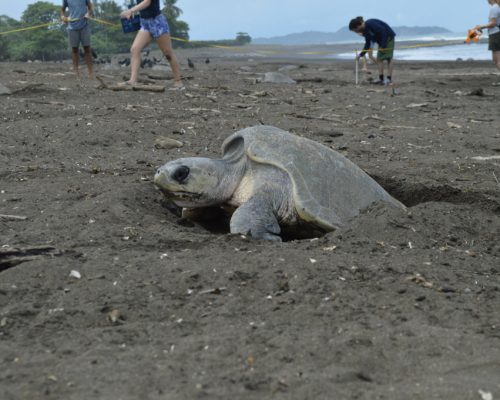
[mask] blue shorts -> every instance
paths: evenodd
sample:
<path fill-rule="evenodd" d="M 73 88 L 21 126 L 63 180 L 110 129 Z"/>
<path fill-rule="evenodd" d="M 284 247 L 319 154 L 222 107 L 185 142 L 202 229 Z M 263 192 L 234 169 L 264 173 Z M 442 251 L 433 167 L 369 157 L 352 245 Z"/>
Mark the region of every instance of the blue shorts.
<path fill-rule="evenodd" d="M 140 30 L 149 32 L 153 38 L 153 39 L 157 39 L 161 36 L 165 34 L 169 34 L 170 32 L 169 27 L 164 15 L 161 14 L 156 17 L 152 18 L 140 18 L 141 26 Z"/>

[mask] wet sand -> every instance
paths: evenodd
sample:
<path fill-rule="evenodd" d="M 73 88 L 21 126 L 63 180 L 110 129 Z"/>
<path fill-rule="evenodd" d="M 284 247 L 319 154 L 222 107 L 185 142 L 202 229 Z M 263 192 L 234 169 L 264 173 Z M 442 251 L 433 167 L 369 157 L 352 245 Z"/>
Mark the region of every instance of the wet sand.
<path fill-rule="evenodd" d="M 481 399 L 484 394 L 500 397 L 500 153 L 499 78 L 490 62 L 397 63 L 395 89 L 370 85 L 365 78 L 355 87 L 353 62 L 282 59 L 247 53 L 235 57 L 218 50 L 178 51 L 187 88 L 186 92 L 117 92 L 98 88 L 84 79 L 80 85 L 64 63 L 0 63 L 0 81 L 16 93 L 0 97 L 0 214 L 14 217 L 0 217 L 0 398 L 5 399 L 436 399 Z M 273 125 L 332 147 L 361 167 L 408 207 L 407 214 L 375 205 L 354 220 L 350 226 L 318 238 L 277 243 L 258 242 L 200 226 L 173 213 L 151 181 L 156 168 L 170 159 L 194 155 L 219 156 L 222 139 L 240 128 L 260 124 Z M 287 64 L 298 66 L 285 72 L 299 83 L 294 85 L 260 83 L 263 72 L 275 71 Z M 97 66 L 106 82 L 121 81 L 128 68 Z M 183 142 L 182 148 L 156 149 L 155 140 L 165 136 Z M 186 67 L 187 56 L 195 62 L 195 70 Z M 173 81 L 150 80 L 170 87 Z M 143 69 L 142 77 L 160 72 Z"/>

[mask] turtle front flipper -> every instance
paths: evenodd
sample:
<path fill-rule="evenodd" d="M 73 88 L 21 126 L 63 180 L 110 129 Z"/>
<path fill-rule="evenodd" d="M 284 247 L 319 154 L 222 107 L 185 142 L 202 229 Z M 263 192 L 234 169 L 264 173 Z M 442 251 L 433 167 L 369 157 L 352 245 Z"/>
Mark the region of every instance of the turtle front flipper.
<path fill-rule="evenodd" d="M 273 211 L 273 207 L 271 199 L 264 193 L 260 193 L 254 195 L 246 202 L 236 209 L 230 221 L 230 232 L 233 234 L 241 234 L 250 236 L 255 239 L 260 240 L 282 241 L 279 235 L 281 231 L 278 221 Z"/>

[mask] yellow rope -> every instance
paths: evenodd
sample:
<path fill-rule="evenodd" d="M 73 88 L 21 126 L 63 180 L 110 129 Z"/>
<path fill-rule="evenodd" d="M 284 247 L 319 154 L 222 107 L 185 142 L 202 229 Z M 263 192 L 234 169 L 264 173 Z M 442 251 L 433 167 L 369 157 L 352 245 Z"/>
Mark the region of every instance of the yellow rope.
<path fill-rule="evenodd" d="M 461 41 L 447 42 L 443 42 L 424 43 L 413 45 L 398 46 L 397 50 L 406 49 L 422 48 L 438 46 L 438 47 L 460 44 L 464 43 Z M 58 25 L 62 22 L 54 22 L 42 24 L 0 32 L 0 36 L 25 31 L 37 29 L 54 25 Z M 306 55 L 325 55 L 327 54 L 332 55 L 346 53 L 343 52 L 315 51 L 301 52 L 300 54 Z M 91 17 L 89 19 L 101 24 L 116 28 L 122 27 L 120 26 L 122 25 Z M 236 51 L 242 51 L 241 48 L 235 46 L 213 45 L 208 45 L 208 47 L 218 48 Z M 189 43 L 201 43 L 204 41 L 192 41 L 185 39 L 171 36 L 171 40 Z M 265 50 L 266 53 L 274 54 L 283 53 L 283 51 L 269 50 Z M 371 51 L 375 50 L 382 51 L 388 50 L 383 48 L 376 49 L 369 49 L 365 51 Z M 79 19 L 74 19 L 73 20 L 69 20 L 66 22 L 72 22 Z M 357 52 L 360 50 L 352 50 L 352 52 Z"/>
<path fill-rule="evenodd" d="M 121 26 L 122 25 L 112 23 L 108 21 L 103 20 L 91 17 L 89 19 L 105 25 L 111 26 L 116 28 Z"/>
<path fill-rule="evenodd" d="M 45 27 L 46 27 L 57 24 L 53 22 L 50 23 L 42 24 L 28 27 L 15 29 L 8 31 L 6 31 L 0 32 L 0 35 L 5 35 L 18 32 L 31 30 L 40 28 Z"/>

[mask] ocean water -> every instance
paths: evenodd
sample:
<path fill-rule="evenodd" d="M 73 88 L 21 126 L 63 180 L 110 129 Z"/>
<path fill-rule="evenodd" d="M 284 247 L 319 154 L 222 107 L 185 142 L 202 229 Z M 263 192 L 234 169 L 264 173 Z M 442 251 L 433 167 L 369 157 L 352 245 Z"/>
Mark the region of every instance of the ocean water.
<path fill-rule="evenodd" d="M 420 61 L 454 61 L 460 58 L 464 60 L 472 59 L 477 60 L 491 60 L 491 53 L 488 49 L 487 43 L 453 44 L 441 46 L 434 46 L 430 42 L 428 48 L 424 45 L 414 48 L 398 48 L 396 42 L 395 59 L 397 60 Z M 332 58 L 349 59 L 353 58 L 353 53 L 349 52 L 336 55 L 332 55 Z M 405 46 L 410 47 L 411 45 Z"/>
<path fill-rule="evenodd" d="M 453 61 L 460 58 L 464 60 L 472 59 L 477 60 L 490 60 L 492 57 L 491 53 L 488 49 L 488 45 L 485 43 L 474 44 L 464 44 L 444 46 L 434 47 L 422 47 L 410 49 L 395 50 L 395 59 L 402 60 L 417 61 L 415 60 L 434 61 Z"/>

